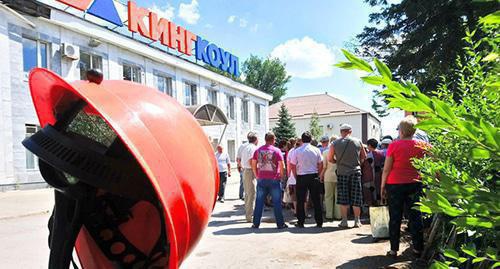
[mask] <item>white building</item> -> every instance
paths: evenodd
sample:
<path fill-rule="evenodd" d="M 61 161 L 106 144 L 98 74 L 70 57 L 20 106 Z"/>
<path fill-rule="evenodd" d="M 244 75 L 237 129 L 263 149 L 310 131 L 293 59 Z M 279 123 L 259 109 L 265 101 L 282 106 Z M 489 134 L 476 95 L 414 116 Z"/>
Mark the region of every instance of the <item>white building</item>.
<path fill-rule="evenodd" d="M 350 124 L 353 128 L 353 136 L 357 137 L 365 143 L 368 139 L 373 138 L 380 139 L 381 135 L 381 124 L 380 120 L 368 112 L 364 111 L 326 93 L 320 94 L 287 98 L 277 103 L 270 106 L 269 113 L 270 128 L 275 127 L 278 120 L 278 113 L 282 104 L 285 104 L 291 117 L 296 129 L 296 135 L 300 137 L 302 133 L 309 130 L 310 123 L 313 113 L 317 113 L 322 131 L 323 135 L 334 135 L 339 136 L 340 132 L 340 124 L 345 123 Z"/>
<path fill-rule="evenodd" d="M 148 85 L 172 96 L 185 106 L 212 103 L 221 108 L 227 116 L 230 122 L 222 141 L 218 141 L 224 127 L 204 127 L 208 137 L 224 145 L 233 160 L 238 146 L 246 140 L 246 134 L 251 130 L 263 135 L 269 128 L 268 103 L 273 97 L 262 92 L 210 71 L 194 61 L 193 56 L 189 57 L 167 48 L 130 33 L 126 26 L 117 29 L 105 21 L 92 16 L 54 0 L 46 0 L 42 3 L 34 0 L 8 0 L 0 2 L 0 136 L 0 190 L 39 185 L 44 183 L 38 171 L 36 158 L 21 145 L 21 141 L 39 129 L 37 118 L 32 104 L 27 82 L 27 74 L 32 67 L 47 67 L 70 81 L 84 78 L 85 71 L 89 68 L 101 68 L 105 79 L 125 79 Z M 122 9 L 117 6 L 120 16 L 126 24 Z"/>

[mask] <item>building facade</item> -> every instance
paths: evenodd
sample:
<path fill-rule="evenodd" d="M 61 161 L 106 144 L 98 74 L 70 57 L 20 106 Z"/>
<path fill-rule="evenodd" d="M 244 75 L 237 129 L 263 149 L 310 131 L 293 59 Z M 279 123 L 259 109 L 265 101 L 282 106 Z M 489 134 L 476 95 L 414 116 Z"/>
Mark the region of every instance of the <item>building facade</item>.
<path fill-rule="evenodd" d="M 344 123 L 350 124 L 353 128 L 352 131 L 354 136 L 360 139 L 365 143 L 368 139 L 373 138 L 380 139 L 381 135 L 381 124 L 380 120 L 368 112 L 364 111 L 326 93 L 320 94 L 287 98 L 277 103 L 270 106 L 270 128 L 275 127 L 278 120 L 278 112 L 282 104 L 285 104 L 291 116 L 296 128 L 296 135 L 299 136 L 304 132 L 309 130 L 311 119 L 315 112 L 318 116 L 320 128 L 323 134 L 330 136 L 335 135 L 340 136 L 340 125 Z"/>
<path fill-rule="evenodd" d="M 33 67 L 42 67 L 50 69 L 70 81 L 84 79 L 86 70 L 93 68 L 102 69 L 105 79 L 126 79 L 147 85 L 160 91 L 186 106 L 199 105 L 209 103 L 219 106 L 229 119 L 229 124 L 220 142 L 224 126 L 203 127 L 212 144 L 221 143 L 234 161 L 238 146 L 246 140 L 246 134 L 251 130 L 263 135 L 269 128 L 268 107 L 271 96 L 211 71 L 197 63 L 175 54 L 166 52 L 97 23 L 93 20 L 70 13 L 71 7 L 64 8 L 59 2 L 47 0 L 43 4 L 35 0 L 25 1 L 0 1 L 0 95 L 1 99 L 0 112 L 0 190 L 31 186 L 44 185 L 38 171 L 36 158 L 21 145 L 22 140 L 36 132 L 40 127 L 31 100 L 28 84 L 28 74 Z"/>

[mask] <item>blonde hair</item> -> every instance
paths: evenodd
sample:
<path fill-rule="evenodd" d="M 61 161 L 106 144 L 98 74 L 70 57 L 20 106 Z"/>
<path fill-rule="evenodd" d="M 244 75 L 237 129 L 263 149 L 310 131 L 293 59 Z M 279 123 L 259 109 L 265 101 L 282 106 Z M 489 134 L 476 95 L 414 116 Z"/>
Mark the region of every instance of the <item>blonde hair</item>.
<path fill-rule="evenodd" d="M 331 143 L 336 140 L 337 140 L 337 136 L 333 135 L 330 137 L 330 143 Z"/>
<path fill-rule="evenodd" d="M 414 116 L 410 115 L 408 116 L 407 116 L 399 123 L 398 128 L 400 132 L 402 137 L 409 138 L 407 137 L 412 137 L 416 131 L 415 125 L 417 124 L 417 120 Z"/>

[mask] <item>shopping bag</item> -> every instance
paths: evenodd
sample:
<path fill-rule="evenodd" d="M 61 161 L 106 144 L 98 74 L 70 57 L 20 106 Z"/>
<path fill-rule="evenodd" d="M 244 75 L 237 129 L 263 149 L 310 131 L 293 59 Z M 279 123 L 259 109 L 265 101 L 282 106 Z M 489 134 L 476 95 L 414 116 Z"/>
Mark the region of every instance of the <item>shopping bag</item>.
<path fill-rule="evenodd" d="M 370 222 L 372 233 L 372 237 L 378 239 L 385 238 L 389 238 L 389 213 L 388 206 L 374 206 L 370 207 L 369 206 Z"/>

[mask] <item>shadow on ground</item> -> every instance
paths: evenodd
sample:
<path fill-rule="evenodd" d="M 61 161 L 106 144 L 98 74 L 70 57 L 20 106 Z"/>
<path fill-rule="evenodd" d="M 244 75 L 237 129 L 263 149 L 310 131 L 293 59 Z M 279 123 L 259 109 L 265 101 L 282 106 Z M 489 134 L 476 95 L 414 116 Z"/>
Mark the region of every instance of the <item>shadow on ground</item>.
<path fill-rule="evenodd" d="M 236 228 L 232 228 L 216 231 L 212 234 L 217 235 L 233 235 L 254 234 L 280 233 L 286 232 L 294 234 L 312 234 L 327 233 L 334 232 L 340 230 L 340 228 L 334 227 L 325 227 L 321 228 L 313 227 L 297 228 L 293 226 L 285 229 L 279 229 L 272 227 L 262 227 L 257 229 L 248 227 Z"/>
<path fill-rule="evenodd" d="M 382 255 L 371 256 L 367 256 L 352 260 L 345 263 L 336 267 L 338 269 L 374 269 L 378 268 L 389 269 L 423 269 L 428 267 L 418 262 L 415 262 L 411 254 L 411 251 L 408 247 L 401 255 L 396 258 L 393 258 Z"/>

